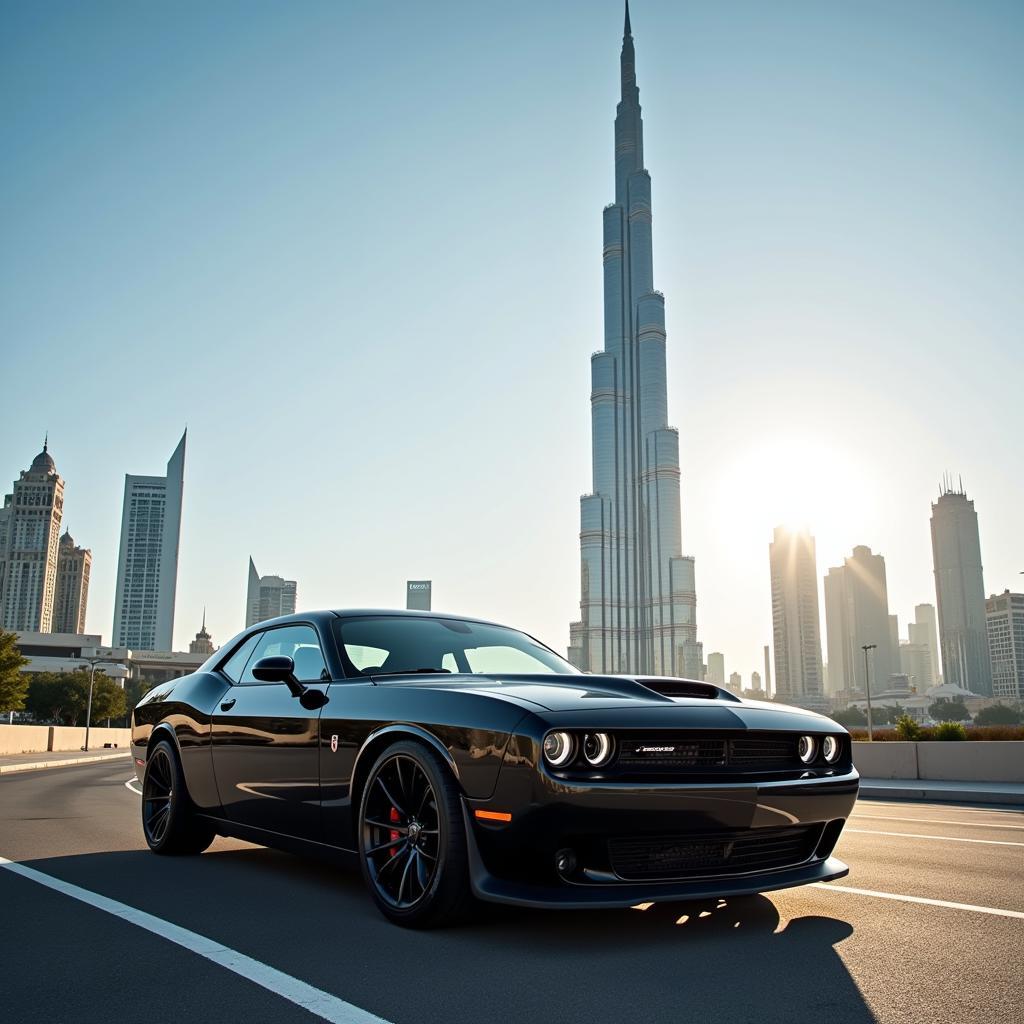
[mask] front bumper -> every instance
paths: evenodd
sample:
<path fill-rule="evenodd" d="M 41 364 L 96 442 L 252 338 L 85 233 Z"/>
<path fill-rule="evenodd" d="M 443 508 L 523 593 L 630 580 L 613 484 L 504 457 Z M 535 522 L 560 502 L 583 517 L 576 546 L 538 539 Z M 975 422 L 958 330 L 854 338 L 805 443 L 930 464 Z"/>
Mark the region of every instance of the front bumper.
<path fill-rule="evenodd" d="M 513 792 L 500 784 L 489 801 L 464 801 L 469 849 L 471 886 L 481 900 L 535 907 L 627 907 L 642 902 L 692 900 L 751 894 L 839 878 L 849 873 L 846 865 L 832 856 L 832 850 L 856 800 L 860 778 L 853 770 L 838 776 L 766 781 L 743 785 L 725 782 L 661 786 L 573 784 L 535 772 L 528 800 L 512 801 Z M 723 834 L 741 839 L 768 837 L 773 830 L 805 826 L 817 838 L 799 861 L 731 873 L 727 863 L 710 870 L 667 872 L 678 877 L 624 878 L 608 860 L 610 838 L 671 836 L 683 845 Z M 558 852 L 568 848 L 578 854 L 578 870 L 562 874 L 554 867 Z M 475 810 L 512 809 L 512 822 L 504 823 L 477 820 Z"/>

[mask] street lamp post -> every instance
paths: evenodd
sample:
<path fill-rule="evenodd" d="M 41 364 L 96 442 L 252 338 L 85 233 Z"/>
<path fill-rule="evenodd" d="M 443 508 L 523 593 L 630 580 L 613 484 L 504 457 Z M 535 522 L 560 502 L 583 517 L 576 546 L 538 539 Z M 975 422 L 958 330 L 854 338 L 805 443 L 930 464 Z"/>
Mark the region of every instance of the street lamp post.
<path fill-rule="evenodd" d="M 89 744 L 91 724 L 91 712 L 93 700 L 96 664 L 102 664 L 121 665 L 121 660 L 108 657 L 83 657 L 82 660 L 88 663 L 90 668 L 90 677 L 87 710 L 85 741 L 84 745 L 81 749 L 85 751 L 89 751 Z"/>
<path fill-rule="evenodd" d="M 865 683 L 867 703 L 867 718 L 868 738 L 869 742 L 873 740 L 872 708 L 871 704 L 870 683 L 870 671 L 869 652 L 877 648 L 875 643 L 862 645 L 862 649 L 864 653 L 865 665 Z"/>

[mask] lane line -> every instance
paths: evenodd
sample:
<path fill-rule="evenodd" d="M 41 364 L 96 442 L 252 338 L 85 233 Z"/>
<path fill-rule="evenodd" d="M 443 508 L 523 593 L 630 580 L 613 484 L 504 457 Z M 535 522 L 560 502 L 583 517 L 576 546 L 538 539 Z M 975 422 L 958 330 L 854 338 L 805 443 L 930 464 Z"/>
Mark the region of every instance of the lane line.
<path fill-rule="evenodd" d="M 213 940 L 133 907 L 0 856 L 1 868 L 126 921 L 200 956 L 281 997 L 332 1024 L 389 1024 L 382 1019 L 335 996 Z"/>
<path fill-rule="evenodd" d="M 899 832 L 881 831 L 851 828 L 847 827 L 843 830 L 843 834 L 852 833 L 910 838 L 990 845 L 1018 847 L 1024 847 L 1024 842 L 1005 841 L 970 838 L 907 833 Z"/>
<path fill-rule="evenodd" d="M 117 753 L 98 755 L 90 755 L 81 757 L 26 763 L 14 763 L 0 766 L 0 775 L 35 770 L 83 765 L 96 763 L 130 756 L 129 750 Z"/>
<path fill-rule="evenodd" d="M 125 783 L 125 787 L 134 793 L 135 793 L 141 797 L 143 793 L 141 789 L 136 789 L 134 785 L 138 785 L 137 780 L 134 776 L 128 779 Z"/>
<path fill-rule="evenodd" d="M 954 909 L 1018 919 L 1024 919 L 1024 912 L 966 904 L 949 901 L 870 890 L 819 882 L 811 884 L 811 887 L 830 891 L 925 905 Z"/>
<path fill-rule="evenodd" d="M 999 829 L 1024 830 L 1024 825 L 1003 824 L 987 822 L 976 822 L 950 819 L 910 818 L 902 817 L 862 814 L 854 812 L 850 820 L 877 820 L 903 822 L 910 822 L 948 824 L 967 827 L 986 827 Z"/>

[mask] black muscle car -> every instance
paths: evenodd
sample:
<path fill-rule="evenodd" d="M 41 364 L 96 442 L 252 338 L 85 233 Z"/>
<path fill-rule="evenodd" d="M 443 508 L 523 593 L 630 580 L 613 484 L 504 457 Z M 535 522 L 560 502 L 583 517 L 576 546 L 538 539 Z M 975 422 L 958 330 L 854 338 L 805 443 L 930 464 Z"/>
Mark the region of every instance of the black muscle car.
<path fill-rule="evenodd" d="M 841 877 L 848 868 L 831 854 L 858 793 L 848 733 L 830 719 L 791 707 L 747 701 L 708 683 L 680 679 L 585 675 L 528 635 L 496 624 L 439 614 L 389 611 L 323 611 L 279 618 L 250 627 L 214 654 L 195 673 L 151 689 L 133 712 L 131 748 L 143 790 L 142 823 L 148 846 L 160 854 L 200 853 L 219 835 L 358 861 L 377 906 L 392 921 L 416 927 L 460 918 L 477 899 L 538 907 L 626 907 L 637 903 L 748 894 Z"/>

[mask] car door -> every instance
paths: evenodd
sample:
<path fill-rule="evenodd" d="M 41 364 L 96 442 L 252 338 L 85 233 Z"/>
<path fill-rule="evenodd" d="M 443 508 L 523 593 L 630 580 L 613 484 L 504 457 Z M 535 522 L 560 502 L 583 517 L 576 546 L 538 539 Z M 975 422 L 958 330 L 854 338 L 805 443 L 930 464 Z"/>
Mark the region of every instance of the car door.
<path fill-rule="evenodd" d="M 246 641 L 222 668 L 232 683 L 213 714 L 212 757 L 218 790 L 226 818 L 239 824 L 312 840 L 320 839 L 319 742 L 320 708 L 308 707 L 291 693 L 286 683 L 266 683 L 255 680 L 252 667 L 263 657 L 285 655 L 294 659 L 294 676 L 310 690 L 326 691 L 329 678 L 325 665 L 321 640 L 313 624 L 293 623 L 269 629 Z M 244 657 L 244 669 L 237 663 Z"/>

